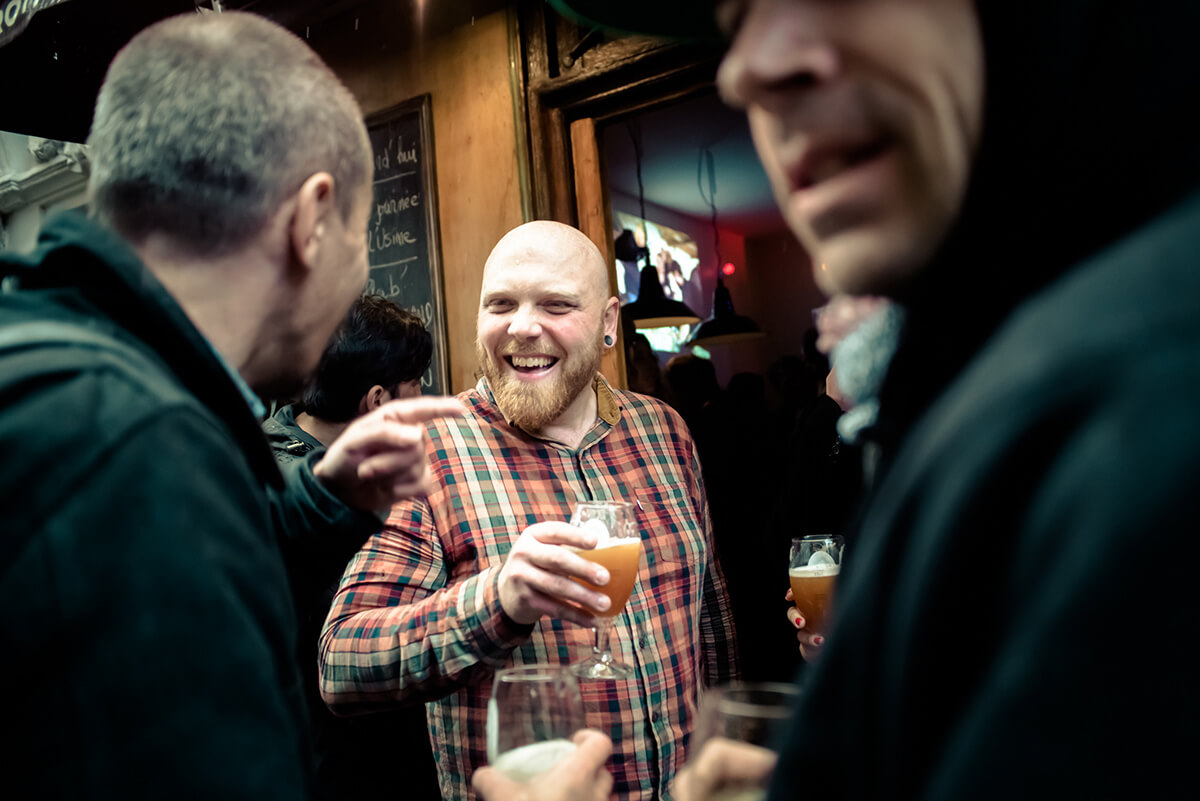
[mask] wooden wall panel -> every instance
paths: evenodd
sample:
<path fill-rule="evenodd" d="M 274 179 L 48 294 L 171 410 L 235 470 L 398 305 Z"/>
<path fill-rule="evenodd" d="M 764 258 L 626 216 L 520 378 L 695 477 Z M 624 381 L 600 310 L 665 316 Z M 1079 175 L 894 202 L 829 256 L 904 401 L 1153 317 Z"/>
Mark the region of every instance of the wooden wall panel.
<path fill-rule="evenodd" d="M 611 211 L 605 192 L 605 175 L 594 119 L 587 118 L 574 121 L 570 127 L 570 133 L 574 172 L 574 181 L 579 229 L 592 240 L 606 257 L 610 291 L 615 297 L 618 293 L 612 235 Z M 627 388 L 624 361 L 624 345 L 621 327 L 618 325 L 616 346 L 604 352 L 600 371 L 611 384 L 620 388 Z"/>
<path fill-rule="evenodd" d="M 474 385 L 477 364 L 474 353 L 475 324 L 483 265 L 492 247 L 509 230 L 523 222 L 517 156 L 517 141 L 509 67 L 508 17 L 504 10 L 485 16 L 431 40 L 405 45 L 387 40 L 388 7 L 381 3 L 357 21 L 358 30 L 343 32 L 314 45 L 360 101 L 366 115 L 414 96 L 430 92 L 432 105 L 451 388 L 456 393 Z"/>

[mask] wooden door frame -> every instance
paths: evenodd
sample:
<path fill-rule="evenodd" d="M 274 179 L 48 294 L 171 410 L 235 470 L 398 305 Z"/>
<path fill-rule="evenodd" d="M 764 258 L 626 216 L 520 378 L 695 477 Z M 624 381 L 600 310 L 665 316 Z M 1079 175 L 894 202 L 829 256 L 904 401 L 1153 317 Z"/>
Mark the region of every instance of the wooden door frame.
<path fill-rule="evenodd" d="M 543 0 L 520 0 L 509 17 L 514 102 L 518 105 L 518 142 L 523 204 L 529 219 L 555 220 L 578 227 L 600 248 L 608 260 L 610 287 L 616 294 L 615 256 L 611 234 L 611 212 L 602 144 L 598 132 L 603 126 L 649 109 L 711 91 L 722 51 L 719 45 L 674 42 L 650 37 L 632 36 L 607 39 L 559 17 Z M 626 387 L 623 333 L 619 326 L 617 346 L 606 354 L 601 371 L 615 386 Z"/>

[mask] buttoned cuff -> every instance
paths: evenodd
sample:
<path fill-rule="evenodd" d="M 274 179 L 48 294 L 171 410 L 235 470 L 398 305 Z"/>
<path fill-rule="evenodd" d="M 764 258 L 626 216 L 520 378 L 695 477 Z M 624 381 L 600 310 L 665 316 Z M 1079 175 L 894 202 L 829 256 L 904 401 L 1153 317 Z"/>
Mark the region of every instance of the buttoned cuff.
<path fill-rule="evenodd" d="M 483 661 L 496 665 L 504 664 L 513 650 L 527 640 L 533 631 L 535 624 L 522 624 L 512 619 L 504 610 L 500 602 L 499 581 L 500 566 L 493 566 L 478 577 L 465 630 L 472 632 L 475 647 Z"/>

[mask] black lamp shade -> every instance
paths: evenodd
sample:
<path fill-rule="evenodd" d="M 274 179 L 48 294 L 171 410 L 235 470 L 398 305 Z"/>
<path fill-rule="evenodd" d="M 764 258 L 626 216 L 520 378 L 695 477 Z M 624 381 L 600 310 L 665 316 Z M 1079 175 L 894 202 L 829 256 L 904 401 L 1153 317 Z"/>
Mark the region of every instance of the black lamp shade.
<path fill-rule="evenodd" d="M 705 346 L 739 343 L 762 339 L 766 336 L 751 318 L 734 313 L 731 295 L 719 275 L 714 297 L 713 315 L 698 326 L 685 344 Z"/>
<path fill-rule="evenodd" d="M 636 328 L 652 328 L 688 325 L 698 322 L 701 318 L 689 307 L 685 303 L 665 297 L 655 266 L 648 265 L 642 268 L 637 299 L 623 307 L 624 314 L 634 321 Z"/>

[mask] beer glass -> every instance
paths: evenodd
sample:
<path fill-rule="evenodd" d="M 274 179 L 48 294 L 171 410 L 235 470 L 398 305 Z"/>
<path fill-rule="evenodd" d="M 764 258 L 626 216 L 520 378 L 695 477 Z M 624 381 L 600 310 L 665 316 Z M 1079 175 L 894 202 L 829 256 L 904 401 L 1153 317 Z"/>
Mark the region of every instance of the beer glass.
<path fill-rule="evenodd" d="M 782 729 L 791 717 L 800 698 L 800 690 L 796 685 L 781 683 L 750 683 L 737 682 L 705 690 L 700 703 L 695 730 L 688 751 L 694 758 L 709 740 L 719 737 L 773 750 Z M 719 788 L 709 797 L 709 801 L 761 801 L 766 798 L 769 774 L 756 781 L 746 781 Z"/>
<path fill-rule="evenodd" d="M 581 557 L 601 565 L 608 570 L 611 580 L 604 586 L 597 586 L 579 579 L 574 580 L 590 589 L 608 596 L 611 603 L 607 612 L 595 616 L 593 655 L 570 668 L 577 677 L 595 679 L 620 679 L 633 675 L 632 668 L 615 660 L 610 651 L 608 643 L 612 619 L 622 612 L 637 578 L 642 554 L 642 544 L 632 503 L 620 501 L 589 501 L 577 503 L 572 515 L 571 524 L 597 534 L 597 544 L 593 549 L 574 551 Z"/>
<path fill-rule="evenodd" d="M 489 763 L 515 781 L 524 782 L 544 772 L 575 750 L 573 735 L 585 726 L 584 707 L 579 687 L 574 677 L 562 666 L 524 665 L 500 670 L 496 673 L 488 706 L 487 724 L 487 751 Z"/>
<path fill-rule="evenodd" d="M 835 582 L 840 570 L 845 542 L 840 535 L 810 535 L 792 539 L 789 563 L 789 576 L 794 604 L 805 620 L 805 629 L 810 632 L 824 634 L 826 630 L 827 618 L 831 610 Z"/>

